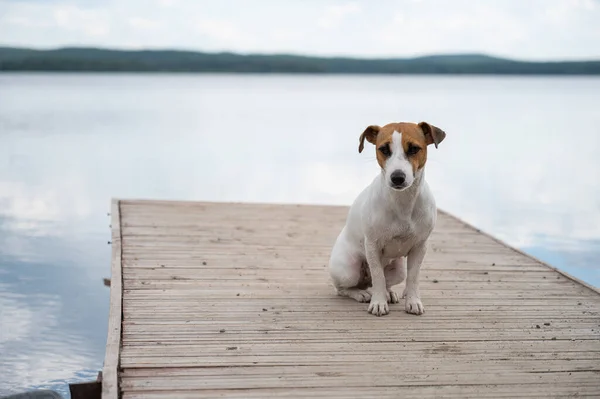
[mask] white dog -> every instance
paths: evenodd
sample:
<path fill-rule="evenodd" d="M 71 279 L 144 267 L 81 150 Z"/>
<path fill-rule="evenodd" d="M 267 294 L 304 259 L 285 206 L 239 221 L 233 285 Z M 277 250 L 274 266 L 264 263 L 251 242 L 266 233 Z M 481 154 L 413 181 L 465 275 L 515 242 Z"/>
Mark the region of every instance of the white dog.
<path fill-rule="evenodd" d="M 363 151 L 365 139 L 376 146 L 377 158 L 381 172 L 368 187 L 364 189 L 351 206 L 346 223 L 338 237 L 332 250 L 329 266 L 331 277 L 339 295 L 350 297 L 360 302 L 371 301 L 367 312 L 379 316 L 389 314 L 388 302 L 399 303 L 399 296 L 390 288 L 402 282 L 408 273 L 404 292 L 405 310 L 409 313 L 420 315 L 425 311 L 420 298 L 419 283 L 420 268 L 426 252 L 427 242 L 436 222 L 437 211 L 434 198 L 424 178 L 424 169 L 427 157 L 427 146 L 433 143 L 436 147 L 446 136 L 444 131 L 425 122 L 417 123 L 392 123 L 381 127 L 373 125 L 366 128 L 360 137 L 359 152 Z M 405 273 L 404 257 L 407 258 L 407 273 Z"/>

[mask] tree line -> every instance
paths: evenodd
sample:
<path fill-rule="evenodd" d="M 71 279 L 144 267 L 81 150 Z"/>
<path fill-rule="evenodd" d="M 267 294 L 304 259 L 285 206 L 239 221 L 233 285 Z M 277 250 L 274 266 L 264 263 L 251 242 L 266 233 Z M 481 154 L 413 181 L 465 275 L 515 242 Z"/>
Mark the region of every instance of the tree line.
<path fill-rule="evenodd" d="M 246 55 L 231 53 L 210 53 L 172 50 L 146 50 L 134 51 L 88 48 L 64 48 L 49 50 L 42 50 L 8 47 L 0 47 L 0 71 L 109 72 L 182 72 L 205 73 L 303 73 L 326 74 L 498 74 L 529 75 L 600 75 L 600 61 L 569 61 L 545 62 L 519 61 L 477 54 L 437 55 L 411 58 L 369 59 L 338 57 L 321 57 L 290 55 Z"/>

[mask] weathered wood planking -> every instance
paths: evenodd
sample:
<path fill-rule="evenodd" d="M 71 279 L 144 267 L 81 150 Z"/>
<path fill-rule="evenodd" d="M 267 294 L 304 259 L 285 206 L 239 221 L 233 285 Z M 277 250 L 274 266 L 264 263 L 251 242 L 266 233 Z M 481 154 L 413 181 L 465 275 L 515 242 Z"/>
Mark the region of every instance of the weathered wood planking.
<path fill-rule="evenodd" d="M 112 248 L 111 265 L 111 272 L 110 297 L 108 327 L 106 350 L 102 374 L 102 399 L 108 399 L 117 398 L 119 393 L 118 375 L 121 344 L 122 316 L 123 307 L 122 298 L 122 256 L 121 221 L 119 201 L 113 200 L 111 204 L 111 244 Z"/>
<path fill-rule="evenodd" d="M 366 313 L 366 305 L 335 296 L 326 271 L 330 248 L 345 219 L 347 207 L 148 201 L 119 201 L 119 222 L 113 221 L 113 257 L 113 280 L 103 398 L 199 398 L 208 397 L 253 398 L 280 397 L 291 398 L 504 397 L 600 397 L 600 295 L 596 289 L 543 264 L 441 211 L 422 273 L 422 297 L 427 312 L 421 316 L 406 315 L 401 304 L 391 306 L 391 314 L 380 319 Z M 113 388 L 111 371 L 118 370 L 119 394 Z M 122 330 L 113 325 L 122 318 Z"/>

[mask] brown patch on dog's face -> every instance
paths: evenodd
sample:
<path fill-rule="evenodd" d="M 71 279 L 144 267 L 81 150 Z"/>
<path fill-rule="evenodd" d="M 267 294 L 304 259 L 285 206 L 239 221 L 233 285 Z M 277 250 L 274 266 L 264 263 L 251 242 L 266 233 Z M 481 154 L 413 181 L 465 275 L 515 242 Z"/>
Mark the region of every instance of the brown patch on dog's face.
<path fill-rule="evenodd" d="M 375 144 L 376 148 L 376 155 L 377 161 L 381 168 L 385 170 L 385 165 L 388 158 L 392 155 L 393 149 L 392 135 L 394 131 L 388 127 L 389 125 L 385 125 L 380 131 L 377 137 Z"/>
<path fill-rule="evenodd" d="M 412 124 L 405 124 L 400 131 L 402 134 L 402 146 L 407 159 L 410 163 L 415 174 L 416 172 L 424 167 L 427 159 L 427 147 L 425 135 L 418 125 Z"/>

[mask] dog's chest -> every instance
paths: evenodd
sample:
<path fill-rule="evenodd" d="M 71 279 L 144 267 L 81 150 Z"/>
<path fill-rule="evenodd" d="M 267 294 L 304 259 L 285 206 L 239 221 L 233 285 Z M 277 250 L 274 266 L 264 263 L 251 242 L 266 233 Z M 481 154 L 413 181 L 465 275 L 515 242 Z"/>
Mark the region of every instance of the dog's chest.
<path fill-rule="evenodd" d="M 406 226 L 403 228 L 395 231 L 391 231 L 383 246 L 382 253 L 383 257 L 391 259 L 406 256 L 410 250 L 417 242 L 418 233 L 413 226 Z"/>

